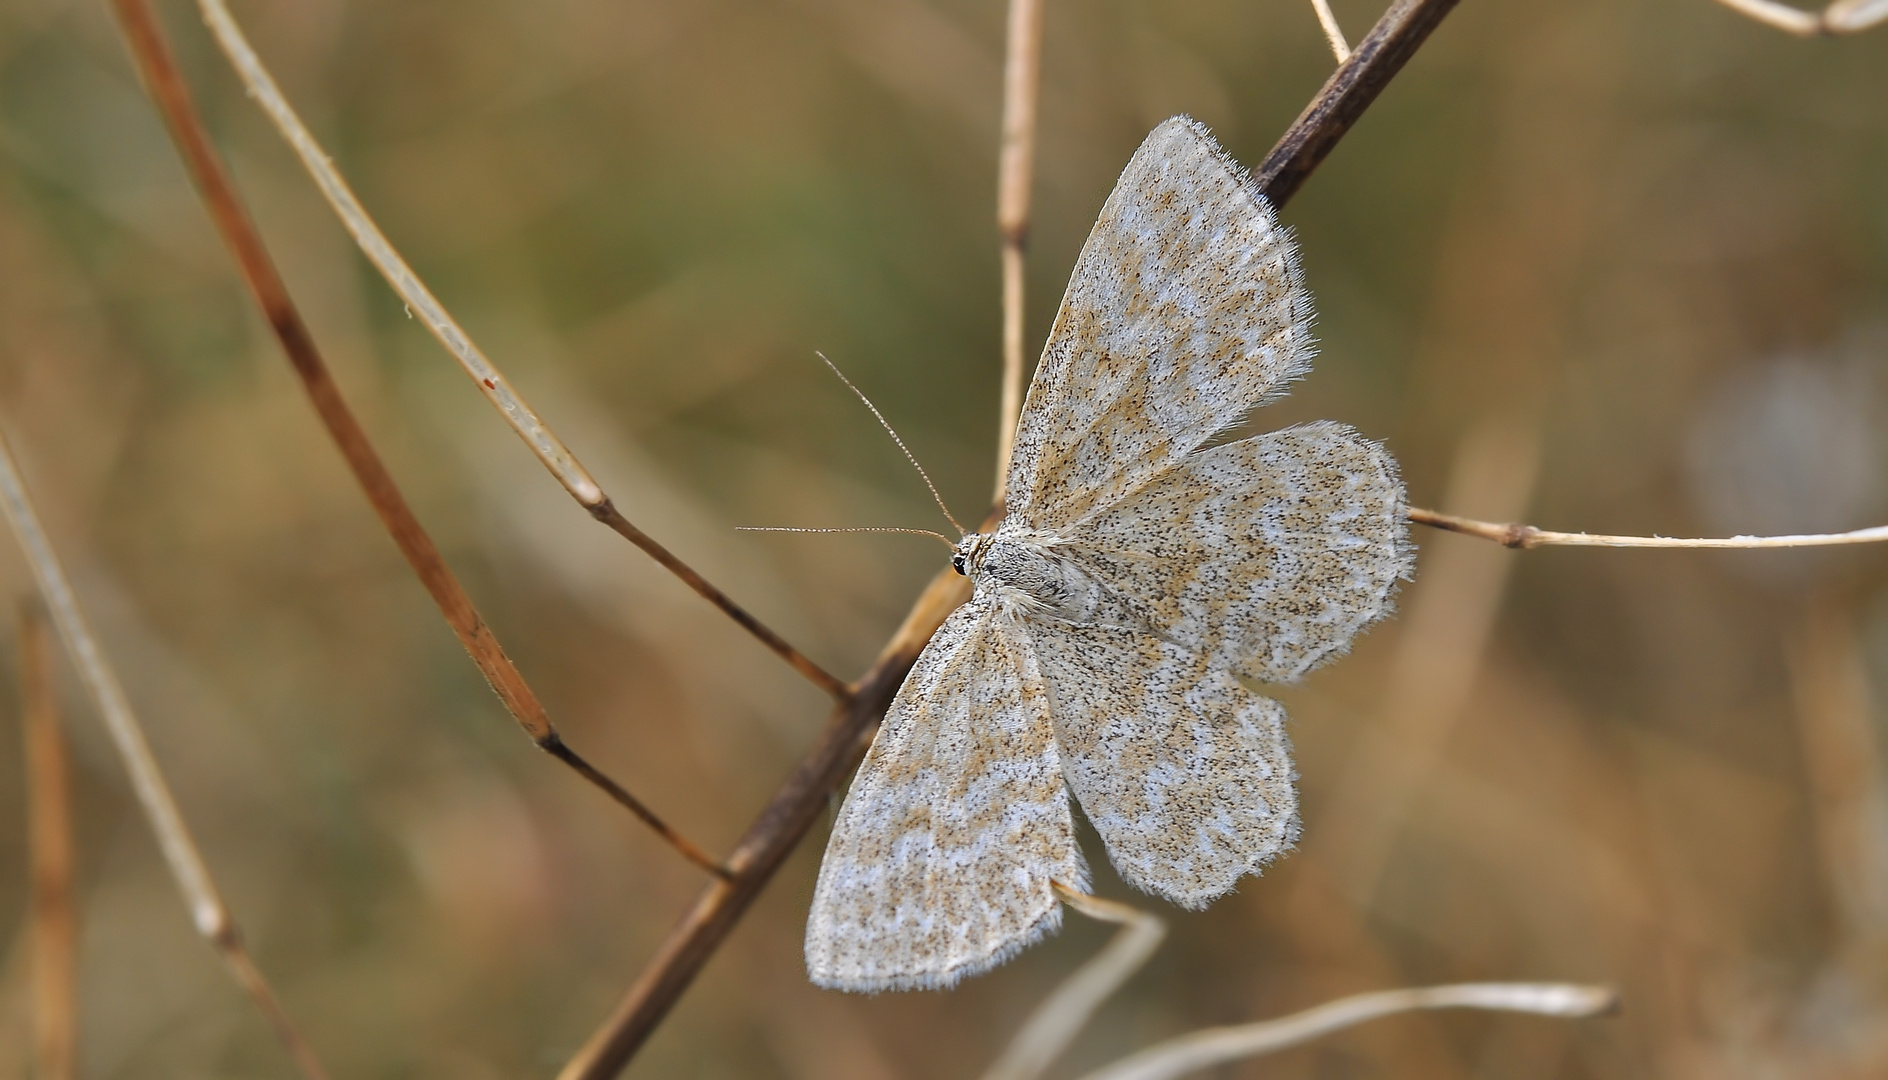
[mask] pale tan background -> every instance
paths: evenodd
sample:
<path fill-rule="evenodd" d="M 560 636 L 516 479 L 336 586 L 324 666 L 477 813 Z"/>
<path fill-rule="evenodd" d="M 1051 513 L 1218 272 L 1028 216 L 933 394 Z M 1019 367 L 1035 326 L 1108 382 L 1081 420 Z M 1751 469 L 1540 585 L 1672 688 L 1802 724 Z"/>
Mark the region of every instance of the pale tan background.
<path fill-rule="evenodd" d="M 249 303 L 135 81 L 100 0 L 0 0 L 0 416 L 263 965 L 339 1077 L 547 1076 L 608 1009 L 701 877 L 516 733 L 367 512 Z M 939 524 L 917 481 L 868 417 L 812 358 L 822 348 L 873 394 L 966 518 L 988 498 L 998 358 L 993 188 L 1003 11 L 999 0 L 248 0 L 236 12 L 389 234 L 641 523 L 841 674 L 864 668 L 941 554 L 921 539 L 741 536 L 734 524 Z M 1884 554 L 1517 553 L 1427 533 L 1404 615 L 1286 697 L 1300 754 L 1307 835 L 1303 849 L 1205 914 L 1174 913 L 1171 943 L 1077 1044 L 1065 1073 L 1187 1029 L 1286 1011 L 1352 990 L 1452 979 L 1561 978 L 1616 982 L 1626 1013 L 1583 1023 L 1458 1015 L 1390 1021 L 1224 1075 L 1282 1077 L 1723 1077 L 1875 1075 L 1888 1066 L 1888 867 L 1877 744 L 1888 657 Z M 1888 30 L 1856 40 L 1797 42 L 1699 0 L 1467 0 L 1288 209 L 1321 310 L 1322 361 L 1267 424 L 1329 416 L 1389 441 L 1420 504 L 1565 528 L 1679 534 L 1851 527 L 1883 520 L 1882 365 L 1888 358 Z M 725 847 L 824 721 L 822 697 L 567 501 L 370 272 L 215 58 L 184 0 L 163 2 L 192 79 L 318 338 L 422 515 L 571 740 L 712 848 Z M 1294 0 L 1050 0 L 1029 323 L 1032 355 L 1097 205 L 1149 126 L 1186 110 L 1255 162 L 1331 69 L 1308 5 Z M 1029 1006 L 1104 938 L 1085 924 L 954 993 L 845 998 L 806 985 L 798 941 L 823 833 L 800 850 L 632 1070 L 639 1077 L 969 1078 L 991 1059 Z M 289 1076 L 289 1065 L 190 929 L 87 707 L 71 692 L 80 796 L 87 1076 Z M 16 707 L 0 706 L 0 929 L 24 907 Z M 0 1075 L 24 1069 L 24 961 L 16 945 L 0 971 Z M 26 588 L 11 542 L 0 544 L 0 594 Z M 1375 7 L 1341 0 L 1338 15 L 1360 35 Z"/>

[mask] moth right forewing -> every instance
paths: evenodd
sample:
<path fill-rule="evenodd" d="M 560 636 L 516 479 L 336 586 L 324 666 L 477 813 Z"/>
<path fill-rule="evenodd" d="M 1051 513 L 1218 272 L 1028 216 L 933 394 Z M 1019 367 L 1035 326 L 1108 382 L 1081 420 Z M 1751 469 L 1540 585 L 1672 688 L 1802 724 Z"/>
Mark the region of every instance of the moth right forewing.
<path fill-rule="evenodd" d="M 1275 393 L 1305 368 L 1312 354 L 1310 297 L 1300 282 L 1295 245 L 1243 171 L 1191 120 L 1176 117 L 1154 129 L 1123 172 L 1082 250 L 1023 408 L 1008 483 L 1011 515 L 1042 530 L 1084 517 L 1135 489 Z"/>

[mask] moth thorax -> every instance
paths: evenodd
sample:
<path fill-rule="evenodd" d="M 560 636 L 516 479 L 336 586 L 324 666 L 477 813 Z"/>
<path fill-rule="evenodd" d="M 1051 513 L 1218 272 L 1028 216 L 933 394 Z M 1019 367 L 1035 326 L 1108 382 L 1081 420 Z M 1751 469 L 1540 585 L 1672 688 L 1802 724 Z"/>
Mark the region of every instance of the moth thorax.
<path fill-rule="evenodd" d="M 1073 562 L 1050 547 L 1018 538 L 991 535 L 981 547 L 975 560 L 970 563 L 972 576 L 981 587 L 986 584 L 1023 593 L 1030 604 L 1061 617 L 1077 621 L 1088 621 L 1104 606 L 1108 595 L 1102 586 Z"/>

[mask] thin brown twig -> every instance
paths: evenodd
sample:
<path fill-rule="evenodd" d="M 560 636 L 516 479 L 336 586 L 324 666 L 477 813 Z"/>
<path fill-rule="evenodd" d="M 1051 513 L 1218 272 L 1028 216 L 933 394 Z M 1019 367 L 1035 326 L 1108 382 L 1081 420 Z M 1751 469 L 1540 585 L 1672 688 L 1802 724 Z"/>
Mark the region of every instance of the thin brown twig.
<path fill-rule="evenodd" d="M 1799 37 L 1835 36 L 1858 33 L 1888 21 L 1888 0 L 1838 0 L 1819 11 L 1807 11 L 1772 0 L 1718 0 L 1722 5 L 1759 22 Z"/>
<path fill-rule="evenodd" d="M 22 602 L 19 620 L 20 679 L 22 690 L 22 725 L 30 839 L 31 919 L 36 1076 L 49 1080 L 70 1080 L 77 1075 L 77 924 L 69 766 L 59 713 L 50 643 L 43 609 L 35 602 Z"/>
<path fill-rule="evenodd" d="M 113 5 L 146 86 L 159 109 L 217 227 L 309 397 L 318 416 L 357 479 L 380 520 L 501 702 L 537 746 L 566 764 L 639 818 L 686 858 L 718 876 L 726 873 L 714 857 L 669 825 L 621 785 L 592 766 L 564 743 L 544 708 L 439 553 L 345 401 L 204 128 L 148 0 L 113 0 Z M 620 531 L 635 529 L 626 520 L 604 518 Z M 606 498 L 597 509 L 609 516 L 615 513 Z"/>
<path fill-rule="evenodd" d="M 348 232 L 394 290 L 452 356 L 479 390 L 564 488 L 594 518 L 617 532 L 718 608 L 806 678 L 842 704 L 851 692 L 845 682 L 831 675 L 623 515 L 563 441 L 541 419 L 392 246 L 287 101 L 222 0 L 198 0 L 202 17 L 248 92 L 293 149 Z"/>
<path fill-rule="evenodd" d="M 135 796 L 200 933 L 223 958 L 308 1079 L 325 1080 L 325 1070 L 247 954 L 240 930 L 220 895 L 119 682 L 87 624 L 64 571 L 36 513 L 9 446 L 0 437 L 0 503 L 36 579 L 42 599 L 98 709 L 131 782 Z"/>
<path fill-rule="evenodd" d="M 994 504 L 1002 505 L 1015 434 L 1023 402 L 1025 349 L 1025 252 L 1029 223 L 1039 97 L 1044 0 L 1012 0 L 1009 9 L 1001 142 L 998 173 L 997 218 L 1001 248 L 1002 371 Z"/>
<path fill-rule="evenodd" d="M 1407 515 L 1411 522 L 1496 542 L 1510 548 L 1529 549 L 1547 546 L 1689 549 L 1771 549 L 1816 547 L 1888 542 L 1888 526 L 1879 526 L 1841 533 L 1768 536 L 1738 536 L 1718 538 L 1690 538 L 1626 536 L 1548 531 L 1527 524 L 1486 522 L 1419 508 L 1408 508 Z"/>
<path fill-rule="evenodd" d="M 1367 1021 L 1410 1011 L 1467 1008 L 1578 1018 L 1600 1015 L 1617 1009 L 1619 995 L 1610 988 L 1554 983 L 1474 983 L 1372 992 L 1339 999 L 1282 1018 L 1243 1025 L 1202 1030 L 1153 1046 L 1087 1075 L 1083 1080 L 1167 1080 L 1218 1064 L 1282 1050 Z"/>
<path fill-rule="evenodd" d="M 652 957 L 616 1009 L 558 1075 L 561 1080 L 598 1080 L 614 1076 L 628 1063 L 732 929 L 767 880 L 817 819 L 831 794 L 868 746 L 873 732 L 922 647 L 946 616 L 969 595 L 967 580 L 946 569 L 934 578 L 872 668 L 857 684 L 854 698 L 836 711 L 825 732 L 754 821 L 729 864 L 734 877 L 706 887 Z M 1284 135 L 1256 176 L 1273 205 L 1282 207 L 1458 0 L 1398 0 Z M 982 527 L 994 527 L 994 514 Z"/>

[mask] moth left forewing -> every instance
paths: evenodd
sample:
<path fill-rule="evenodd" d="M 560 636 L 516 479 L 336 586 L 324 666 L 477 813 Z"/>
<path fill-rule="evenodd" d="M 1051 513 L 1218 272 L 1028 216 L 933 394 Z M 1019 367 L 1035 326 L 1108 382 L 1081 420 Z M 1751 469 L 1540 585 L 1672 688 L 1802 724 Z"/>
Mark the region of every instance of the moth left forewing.
<path fill-rule="evenodd" d="M 1322 421 L 1197 451 L 1166 474 L 1072 529 L 1063 550 L 1109 587 L 1157 633 L 1201 654 L 1208 663 L 1258 681 L 1289 682 L 1345 651 L 1356 634 L 1391 611 L 1398 581 L 1408 576 L 1412 564 L 1402 483 L 1387 451 L 1342 425 Z"/>
<path fill-rule="evenodd" d="M 1086 889 L 1088 875 L 1077 845 L 1042 678 L 1025 636 L 1014 633 L 1009 616 L 990 597 L 978 597 L 947 618 L 908 676 L 849 791 L 822 862 L 808 923 L 805 950 L 810 977 L 821 986 L 854 991 L 941 988 L 994 966 L 1059 924 L 1060 907 L 1050 882 Z"/>

